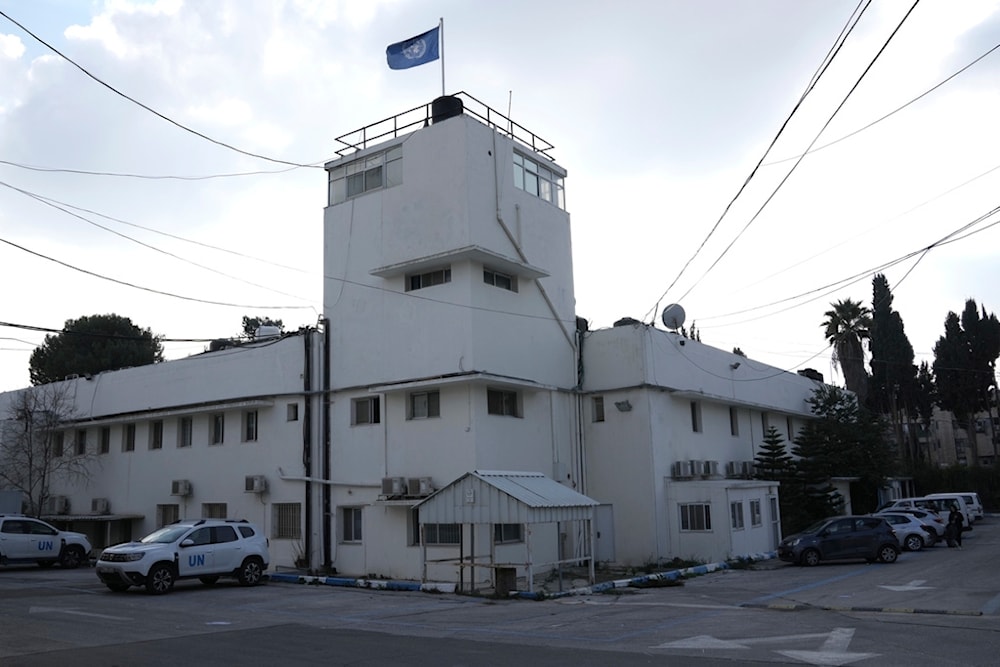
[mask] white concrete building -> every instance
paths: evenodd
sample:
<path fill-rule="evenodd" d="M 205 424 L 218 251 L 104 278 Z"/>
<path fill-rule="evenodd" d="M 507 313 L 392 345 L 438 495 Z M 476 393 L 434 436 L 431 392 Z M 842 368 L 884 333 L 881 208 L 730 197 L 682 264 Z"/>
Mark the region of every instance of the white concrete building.
<path fill-rule="evenodd" d="M 262 523 L 271 538 L 273 564 L 334 568 L 345 575 L 420 578 L 425 557 L 419 539 L 421 524 L 430 557 L 497 550 L 505 561 L 517 562 L 524 543 L 524 525 L 500 523 L 471 537 L 452 524 L 426 524 L 413 507 L 434 491 L 475 470 L 538 472 L 599 502 L 597 558 L 632 564 L 692 557 L 706 560 L 773 550 L 779 533 L 775 483 L 749 480 L 749 466 L 768 424 L 790 437 L 806 417 L 814 381 L 639 323 L 590 333 L 575 312 L 570 223 L 564 196 L 565 170 L 550 159 L 545 141 L 466 95 L 464 109 L 451 97 L 341 137 L 342 155 L 328 164 L 329 201 L 324 213 L 324 318 L 316 329 L 174 361 L 66 381 L 76 400 L 76 420 L 65 428 L 67 457 L 79 444 L 95 459 L 89 483 L 59 488 L 75 530 L 90 525 L 96 545 L 143 534 L 172 518 L 223 514 Z M 553 524 L 531 539 L 538 563 L 587 553 L 587 531 Z M 455 567 L 437 564 L 427 571 L 430 579 L 457 580 Z M 0 415 L 14 397 L 0 394 Z"/>

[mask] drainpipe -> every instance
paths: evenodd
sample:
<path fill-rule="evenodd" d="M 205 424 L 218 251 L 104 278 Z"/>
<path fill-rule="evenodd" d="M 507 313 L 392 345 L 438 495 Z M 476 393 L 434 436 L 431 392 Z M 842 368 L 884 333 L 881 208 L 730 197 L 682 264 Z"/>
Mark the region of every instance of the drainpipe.
<path fill-rule="evenodd" d="M 323 478 L 328 481 L 331 477 L 331 459 L 332 455 L 330 421 L 331 348 L 330 324 L 329 319 L 322 317 L 324 350 L 322 366 L 323 370 L 322 429 L 323 455 Z M 328 572 L 332 566 L 332 549 L 333 539 L 331 486 L 327 483 L 323 488 L 324 564 Z"/>
<path fill-rule="evenodd" d="M 307 478 L 312 476 L 312 449 L 313 445 L 312 422 L 312 336 L 310 332 L 303 336 L 304 344 L 304 355 L 303 388 L 306 399 L 304 403 L 302 460 Z M 311 564 L 313 523 L 312 510 L 312 483 L 306 482 L 304 489 L 304 503 L 305 509 L 304 554 Z"/>

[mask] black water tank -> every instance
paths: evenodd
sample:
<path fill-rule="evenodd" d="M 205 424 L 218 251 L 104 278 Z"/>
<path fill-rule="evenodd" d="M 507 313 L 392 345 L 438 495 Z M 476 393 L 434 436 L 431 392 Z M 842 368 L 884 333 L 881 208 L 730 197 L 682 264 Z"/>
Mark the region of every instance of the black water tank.
<path fill-rule="evenodd" d="M 442 96 L 432 101 L 431 114 L 431 124 L 440 122 L 449 118 L 462 115 L 464 111 L 464 105 L 460 98 L 453 96 Z"/>

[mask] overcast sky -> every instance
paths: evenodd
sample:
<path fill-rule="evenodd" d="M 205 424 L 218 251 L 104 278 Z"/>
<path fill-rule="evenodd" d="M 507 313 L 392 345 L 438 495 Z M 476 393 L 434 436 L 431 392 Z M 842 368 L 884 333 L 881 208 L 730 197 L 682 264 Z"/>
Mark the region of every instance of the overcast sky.
<path fill-rule="evenodd" d="M 244 315 L 280 317 L 288 329 L 315 324 L 322 308 L 322 211 L 326 201 L 325 172 L 246 156 L 192 134 L 115 93 L 111 88 L 216 141 L 277 160 L 318 165 L 334 156 L 334 137 L 433 100 L 442 91 L 440 62 L 397 72 L 386 67 L 385 46 L 430 29 L 443 17 L 446 90 L 465 91 L 552 143 L 557 161 L 569 171 L 565 189 L 572 223 L 577 313 L 600 329 L 627 315 L 650 323 L 668 303 L 680 302 L 705 343 L 789 370 L 811 366 L 841 384 L 820 326 L 832 301 L 849 298 L 871 303 L 873 269 L 885 272 L 918 361 L 929 361 L 948 311 L 960 312 L 969 297 L 993 312 L 1000 310 L 997 213 L 975 222 L 1000 204 L 1000 48 L 889 118 L 823 149 L 919 97 L 1000 44 L 1000 2 L 922 0 L 905 20 L 911 1 L 874 1 L 793 116 L 793 110 L 858 6 L 857 0 L 572 0 L 487 2 L 478 0 L 161 0 L 0 0 L 2 11 L 106 84 L 102 85 L 0 15 L 0 322 L 53 329 L 84 315 L 118 313 L 168 339 L 207 339 L 237 335 Z M 45 334 L 0 324 L 0 391 L 28 385 L 28 356 Z M 747 187 L 723 217 L 726 208 L 791 114 L 789 123 Z M 168 359 L 201 352 L 205 342 L 165 343 Z M 948 243 L 905 258 L 972 224 Z"/>

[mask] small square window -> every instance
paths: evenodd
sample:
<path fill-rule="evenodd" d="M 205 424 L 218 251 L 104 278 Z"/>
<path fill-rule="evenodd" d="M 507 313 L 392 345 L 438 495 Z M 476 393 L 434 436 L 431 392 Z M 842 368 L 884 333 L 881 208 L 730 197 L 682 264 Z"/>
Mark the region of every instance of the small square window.
<path fill-rule="evenodd" d="M 354 399 L 352 401 L 352 425 L 376 424 L 380 422 L 380 405 L 379 396 Z"/>
<path fill-rule="evenodd" d="M 299 405 L 296 403 L 289 403 L 286 407 L 286 421 L 298 421 L 299 417 Z"/>
<path fill-rule="evenodd" d="M 175 504 L 161 504 L 156 506 L 156 521 L 159 528 L 179 520 L 179 505 Z"/>
<path fill-rule="evenodd" d="M 202 503 L 202 518 L 224 519 L 227 518 L 227 503 Z"/>
<path fill-rule="evenodd" d="M 506 416 L 521 417 L 518 392 L 514 391 L 495 389 L 487 389 L 487 402 L 488 414 Z"/>
<path fill-rule="evenodd" d="M 440 416 L 440 397 L 438 391 L 431 391 L 427 392 L 414 392 L 409 395 L 408 419 L 421 419 Z"/>
<path fill-rule="evenodd" d="M 592 398 L 592 405 L 593 411 L 592 422 L 605 422 L 604 401 L 604 396 L 597 396 Z"/>
<path fill-rule="evenodd" d="M 494 544 L 520 543 L 524 541 L 523 536 L 523 524 L 494 524 Z"/>
<path fill-rule="evenodd" d="M 711 513 L 709 504 L 696 503 L 679 505 L 681 520 L 681 531 L 711 531 Z"/>
<path fill-rule="evenodd" d="M 514 292 L 518 292 L 517 285 L 517 280 L 516 276 L 503 273 L 484 267 L 484 283 Z"/>
<path fill-rule="evenodd" d="M 302 535 L 301 516 L 301 503 L 275 503 L 272 507 L 273 512 L 272 529 L 272 538 L 277 539 L 301 539 Z"/>

